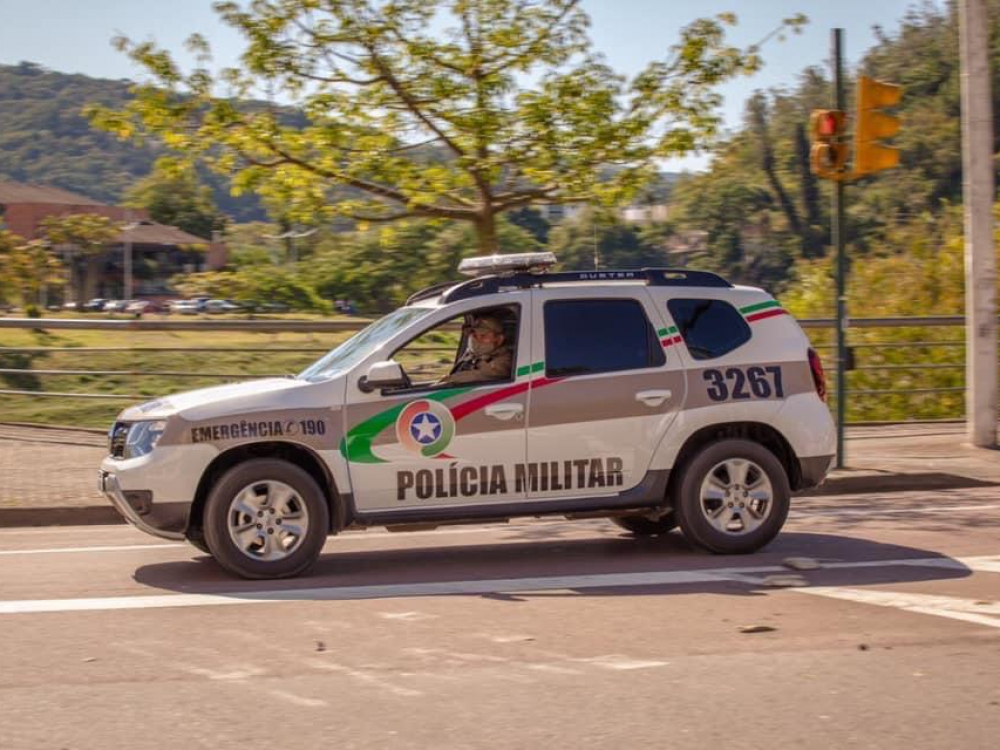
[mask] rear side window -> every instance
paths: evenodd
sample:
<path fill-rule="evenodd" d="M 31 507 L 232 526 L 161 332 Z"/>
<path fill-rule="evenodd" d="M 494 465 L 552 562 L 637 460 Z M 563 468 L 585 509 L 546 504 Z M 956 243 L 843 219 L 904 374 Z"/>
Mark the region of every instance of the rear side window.
<path fill-rule="evenodd" d="M 730 304 L 721 300 L 705 299 L 671 299 L 666 305 L 692 357 L 697 360 L 705 360 L 720 357 L 734 350 L 751 339 L 751 331 L 743 316 Z"/>
<path fill-rule="evenodd" d="M 610 300 L 547 301 L 544 309 L 546 361 L 546 374 L 551 377 L 600 373 L 662 366 L 665 362 L 665 356 L 654 329 L 640 304 L 633 300 Z"/>

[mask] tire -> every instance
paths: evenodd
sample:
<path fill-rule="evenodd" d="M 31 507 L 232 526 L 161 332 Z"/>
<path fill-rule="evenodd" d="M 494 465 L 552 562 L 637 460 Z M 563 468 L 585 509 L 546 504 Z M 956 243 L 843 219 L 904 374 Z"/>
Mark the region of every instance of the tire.
<path fill-rule="evenodd" d="M 212 554 L 203 537 L 192 537 L 188 536 L 187 541 L 198 550 L 206 554 Z"/>
<path fill-rule="evenodd" d="M 329 509 L 323 493 L 310 475 L 297 466 L 282 459 L 252 459 L 227 471 L 211 490 L 206 506 L 204 520 L 205 541 L 213 557 L 227 571 L 247 579 L 267 579 L 292 577 L 302 574 L 315 563 L 328 535 L 329 526 Z"/>
<path fill-rule="evenodd" d="M 680 527 L 693 544 L 711 552 L 725 554 L 744 554 L 754 552 L 766 545 L 779 533 L 787 517 L 790 503 L 790 489 L 786 471 L 775 455 L 762 445 L 748 440 L 728 439 L 707 446 L 691 458 L 685 465 L 680 476 L 675 501 L 675 512 Z"/>
<path fill-rule="evenodd" d="M 655 536 L 668 533 L 677 527 L 676 513 L 671 513 L 666 516 L 655 520 L 640 516 L 622 517 L 611 518 L 612 522 L 621 528 L 636 536 L 644 537 L 649 536 Z"/>

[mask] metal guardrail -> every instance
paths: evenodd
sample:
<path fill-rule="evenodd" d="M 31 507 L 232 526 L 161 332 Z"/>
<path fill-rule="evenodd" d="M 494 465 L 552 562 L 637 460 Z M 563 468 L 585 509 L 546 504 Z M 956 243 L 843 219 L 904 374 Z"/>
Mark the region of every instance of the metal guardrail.
<path fill-rule="evenodd" d="M 327 321 L 315 320 L 205 320 L 99 319 L 0 318 L 0 328 L 48 330 L 102 330 L 125 331 L 199 331 L 292 332 L 304 333 L 357 331 L 370 323 L 369 319 Z"/>
<path fill-rule="evenodd" d="M 129 319 L 125 320 L 89 319 L 0 318 L 0 329 L 43 330 L 89 330 L 121 332 L 172 331 L 265 333 L 341 333 L 358 331 L 371 321 L 365 319 L 339 320 L 235 320 L 201 319 L 195 320 Z M 312 346 L 286 346 L 242 346 L 230 347 L 190 346 L 106 346 L 54 347 L 50 346 L 0 347 L 0 354 L 82 354 L 135 353 L 142 356 L 166 353 L 255 354 L 319 355 L 329 348 Z M 267 374 L 213 371 L 209 372 L 165 370 L 49 368 L 36 370 L 29 367 L 0 367 L 0 376 L 26 375 L 43 377 L 80 376 L 139 378 L 161 377 L 165 378 L 234 380 L 249 377 L 267 377 Z M 853 318 L 849 322 L 849 329 L 904 329 L 954 327 L 965 325 L 963 316 L 922 316 L 914 317 Z M 2 396 L 75 398 L 128 401 L 148 399 L 147 395 L 50 391 L 12 388 L 0 390 Z M 851 396 L 875 396 L 960 393 L 965 387 L 947 386 L 928 388 L 912 383 L 900 388 L 850 388 Z M 965 362 L 931 363 L 914 362 L 903 364 L 864 364 L 851 370 L 870 373 L 887 372 L 962 370 Z M 858 350 L 886 350 L 934 347 L 965 347 L 964 341 L 951 339 L 943 341 L 885 342 L 861 341 L 850 346 Z M 830 318 L 810 318 L 797 321 L 806 329 L 835 329 L 836 321 Z M 421 347 L 426 351 L 451 351 L 451 347 Z M 815 349 L 822 351 L 833 349 L 833 344 L 816 344 Z M 828 376 L 834 377 L 834 367 L 828 366 Z"/>

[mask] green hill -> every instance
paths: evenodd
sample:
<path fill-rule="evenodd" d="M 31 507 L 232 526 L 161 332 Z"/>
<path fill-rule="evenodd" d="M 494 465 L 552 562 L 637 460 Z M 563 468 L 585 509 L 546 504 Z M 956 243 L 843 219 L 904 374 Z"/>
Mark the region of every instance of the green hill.
<path fill-rule="evenodd" d="M 149 173 L 158 154 L 156 148 L 119 141 L 111 135 L 92 128 L 81 112 L 86 104 L 97 103 L 121 107 L 129 97 L 130 81 L 98 79 L 49 71 L 29 61 L 14 66 L 0 66 L 0 178 L 57 186 L 108 203 L 117 203 L 128 188 Z M 215 175 L 204 175 L 205 182 L 212 186 L 217 204 L 222 211 L 238 221 L 265 220 L 266 216 L 255 196 L 231 198 L 223 181 Z"/>

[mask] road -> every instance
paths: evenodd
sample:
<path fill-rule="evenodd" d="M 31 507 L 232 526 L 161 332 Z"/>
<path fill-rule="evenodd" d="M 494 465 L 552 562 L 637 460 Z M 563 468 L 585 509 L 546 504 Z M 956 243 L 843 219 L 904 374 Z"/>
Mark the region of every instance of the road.
<path fill-rule="evenodd" d="M 632 747 L 707 748 L 995 748 L 1000 729 L 1000 493 L 995 486 L 970 489 L 799 499 L 781 537 L 755 556 L 723 557 L 694 553 L 677 533 L 658 539 L 633 540 L 607 521 L 536 521 L 399 534 L 382 531 L 351 532 L 332 539 L 310 577 L 286 582 L 235 581 L 193 548 L 150 538 L 124 526 L 0 530 L 0 748 L 307 748 Z M 781 565 L 789 557 L 813 557 L 823 567 L 797 573 Z M 767 585 L 779 574 L 799 575 L 807 585 L 788 588 Z"/>

